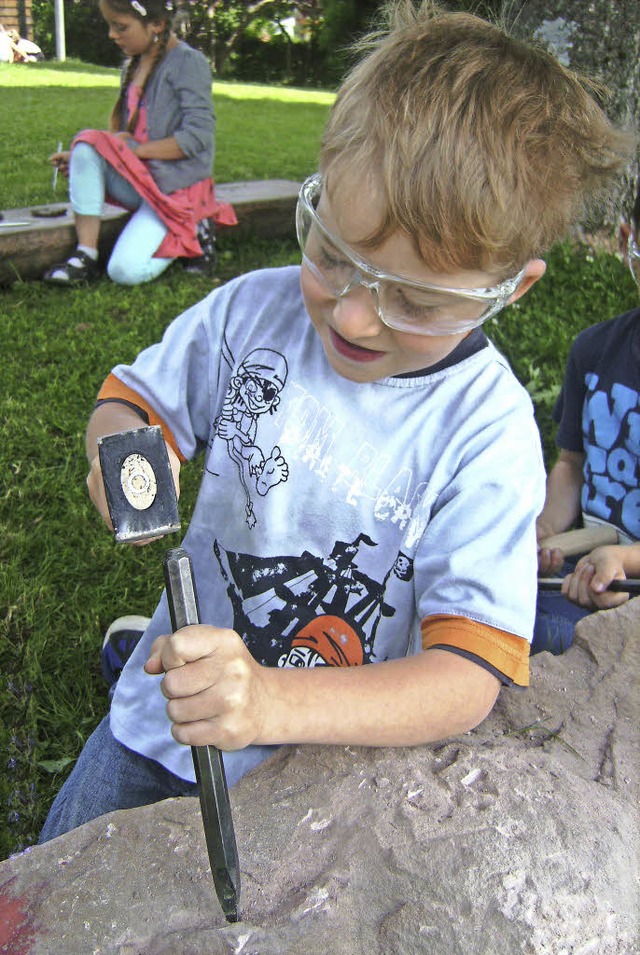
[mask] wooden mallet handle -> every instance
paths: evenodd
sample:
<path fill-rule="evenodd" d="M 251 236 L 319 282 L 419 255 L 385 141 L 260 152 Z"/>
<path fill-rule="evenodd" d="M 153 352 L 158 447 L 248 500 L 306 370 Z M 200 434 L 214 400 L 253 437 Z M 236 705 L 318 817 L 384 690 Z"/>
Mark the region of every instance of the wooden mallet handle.
<path fill-rule="evenodd" d="M 538 543 L 539 548 L 552 549 L 559 549 L 566 556 L 573 556 L 590 552 L 595 547 L 617 543 L 617 531 L 612 527 L 603 525 L 572 530 L 545 538 Z"/>

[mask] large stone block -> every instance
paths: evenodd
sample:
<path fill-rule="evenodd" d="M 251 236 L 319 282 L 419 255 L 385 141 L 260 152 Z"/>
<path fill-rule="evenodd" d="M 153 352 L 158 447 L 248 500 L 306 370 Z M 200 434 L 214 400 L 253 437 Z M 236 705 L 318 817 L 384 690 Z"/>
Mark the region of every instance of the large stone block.
<path fill-rule="evenodd" d="M 46 845 L 29 850 L 0 864 L 0 951 L 20 955 L 353 955 L 636 955 L 640 950 L 639 832 L 638 827 L 640 599 L 581 621 L 575 644 L 562 658 L 541 654 L 533 659 L 530 689 L 503 690 L 493 713 L 472 733 L 431 746 L 395 750 L 334 747 L 283 748 L 231 791 L 242 873 L 241 923 L 226 924 L 213 891 L 197 799 L 169 800 L 150 807 L 109 814 Z"/>

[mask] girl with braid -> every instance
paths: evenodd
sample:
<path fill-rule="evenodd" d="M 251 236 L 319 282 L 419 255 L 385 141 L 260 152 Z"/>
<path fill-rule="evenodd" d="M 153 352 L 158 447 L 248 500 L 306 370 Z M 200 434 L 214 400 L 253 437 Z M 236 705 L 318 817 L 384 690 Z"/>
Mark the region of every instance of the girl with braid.
<path fill-rule="evenodd" d="M 109 131 L 84 130 L 75 137 L 70 151 L 53 153 L 49 161 L 69 176 L 70 201 L 74 212 L 78 246 L 69 259 L 46 272 L 44 280 L 62 286 L 73 286 L 90 282 L 98 276 L 98 242 L 104 198 L 133 212 L 112 250 L 106 273 L 116 284 L 135 285 L 156 279 L 176 257 L 203 269 L 213 267 L 215 224 L 235 225 L 236 221 L 232 206 L 216 202 L 212 174 L 215 122 L 211 91 L 211 71 L 206 57 L 175 37 L 163 0 L 100 0 L 99 6 L 113 40 L 127 57 L 120 94 L 112 113 Z"/>

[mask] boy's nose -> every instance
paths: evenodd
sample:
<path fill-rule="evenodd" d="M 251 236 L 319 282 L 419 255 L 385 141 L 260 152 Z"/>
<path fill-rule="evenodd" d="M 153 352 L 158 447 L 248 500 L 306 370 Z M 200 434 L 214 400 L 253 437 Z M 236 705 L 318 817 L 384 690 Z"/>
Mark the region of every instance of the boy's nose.
<path fill-rule="evenodd" d="M 358 285 L 336 300 L 333 312 L 336 328 L 346 339 L 353 339 L 371 337 L 378 335 L 383 325 L 379 317 L 374 292 L 362 285 Z"/>

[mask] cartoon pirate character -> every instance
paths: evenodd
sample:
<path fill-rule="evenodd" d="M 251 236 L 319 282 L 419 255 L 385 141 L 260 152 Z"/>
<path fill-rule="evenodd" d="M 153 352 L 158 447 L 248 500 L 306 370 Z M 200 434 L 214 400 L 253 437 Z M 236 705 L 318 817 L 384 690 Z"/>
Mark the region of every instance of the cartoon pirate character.
<path fill-rule="evenodd" d="M 353 628 L 345 621 L 335 615 L 319 615 L 304 626 L 292 640 L 289 652 L 282 655 L 278 662 L 278 667 L 353 666 L 363 665 L 364 658 L 361 639 Z"/>
<path fill-rule="evenodd" d="M 255 349 L 241 362 L 232 378 L 223 406 L 222 413 L 214 422 L 214 436 L 226 441 L 228 456 L 235 462 L 246 497 L 247 523 L 249 527 L 255 526 L 256 520 L 253 508 L 251 492 L 254 487 L 260 496 L 265 496 L 272 487 L 287 480 L 289 473 L 288 466 L 278 446 L 274 446 L 267 455 L 257 443 L 257 420 L 262 415 L 275 413 L 280 401 L 280 394 L 286 382 L 288 369 L 285 357 L 270 349 Z"/>

